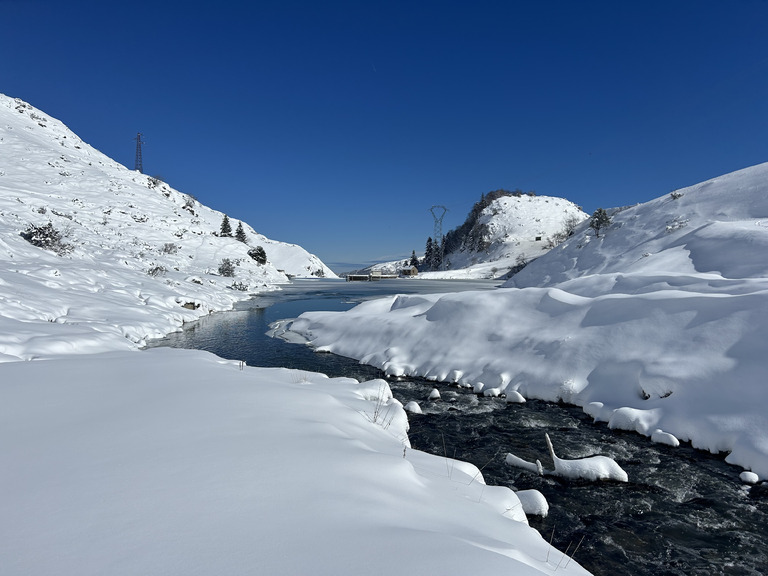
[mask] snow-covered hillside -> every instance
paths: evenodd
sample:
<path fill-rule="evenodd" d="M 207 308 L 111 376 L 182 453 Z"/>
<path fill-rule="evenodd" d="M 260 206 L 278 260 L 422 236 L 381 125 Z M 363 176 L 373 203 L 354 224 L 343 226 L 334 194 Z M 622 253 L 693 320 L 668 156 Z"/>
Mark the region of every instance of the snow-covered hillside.
<path fill-rule="evenodd" d="M 428 273 L 428 277 L 445 277 L 449 278 L 468 277 L 486 278 L 503 276 L 511 270 L 539 257 L 564 240 L 575 226 L 588 217 L 576 204 L 562 198 L 524 194 L 519 196 L 503 196 L 494 200 L 482 212 L 475 227 L 478 237 L 476 242 L 478 246 L 465 245 L 445 256 L 446 271 Z"/>
<path fill-rule="evenodd" d="M 480 211 L 477 219 L 467 231 L 458 248 L 445 255 L 443 270 L 435 271 L 420 270 L 419 277 L 435 279 L 485 279 L 506 277 L 509 273 L 538 258 L 563 241 L 576 226 L 588 217 L 576 204 L 563 198 L 506 192 L 510 194 L 496 198 Z M 376 264 L 369 269 L 395 273 L 406 264 L 408 260 Z"/>
<path fill-rule="evenodd" d="M 612 223 L 597 236 L 585 221 L 567 241 L 529 265 L 498 291 L 427 296 L 401 296 L 365 303 L 345 313 L 307 313 L 292 323 L 292 329 L 306 336 L 316 347 L 379 366 L 391 374 L 421 375 L 433 379 L 534 398 L 574 403 L 613 428 L 629 429 L 656 438 L 685 440 L 702 449 L 728 453 L 727 459 L 768 479 L 768 363 L 765 358 L 768 323 L 768 164 L 762 164 L 663 196 L 645 204 L 611 211 Z"/>
<path fill-rule="evenodd" d="M 161 335 L 209 311 L 227 309 L 250 292 L 264 290 L 288 279 L 286 275 L 335 277 L 331 270 L 301 247 L 269 240 L 243 222 L 248 244 L 218 235 L 224 214 L 205 207 L 196 200 L 151 177 L 131 171 L 89 146 L 60 122 L 20 100 L 0 95 L 0 312 L 0 360 L 35 356 L 35 342 L 60 337 L 62 349 L 89 350 L 74 344 L 74 340 L 89 342 L 98 350 L 98 341 L 113 336 L 126 340 L 123 345 Z M 247 252 L 258 246 L 264 247 L 269 262 L 261 266 Z M 45 235 L 49 241 L 49 250 L 32 244 L 21 235 L 28 232 L 30 237 Z M 234 276 L 221 276 L 219 267 L 226 258 L 234 265 Z M 231 220 L 233 232 L 239 222 Z"/>

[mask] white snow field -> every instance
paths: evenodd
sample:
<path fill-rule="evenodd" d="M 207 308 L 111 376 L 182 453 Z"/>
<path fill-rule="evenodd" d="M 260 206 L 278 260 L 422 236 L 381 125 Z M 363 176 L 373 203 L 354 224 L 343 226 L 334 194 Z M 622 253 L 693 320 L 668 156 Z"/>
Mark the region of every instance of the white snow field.
<path fill-rule="evenodd" d="M 380 367 L 390 375 L 417 375 L 443 382 L 457 382 L 480 391 L 488 387 L 530 398 L 571 402 L 611 427 L 636 431 L 672 446 L 678 439 L 713 452 L 728 452 L 727 461 L 768 479 L 768 348 L 768 164 L 761 164 L 665 195 L 647 203 L 609 211 L 613 223 L 598 236 L 583 222 L 567 241 L 527 266 L 499 290 L 440 295 L 398 296 L 364 303 L 345 313 L 306 313 L 290 324 L 290 329 L 305 336 L 312 346 Z"/>
<path fill-rule="evenodd" d="M 301 248 L 268 240 L 244 225 L 251 246 L 264 246 L 270 263 L 261 266 L 247 255 L 248 246 L 234 239 L 215 236 L 223 215 L 144 175 L 126 169 L 88 146 L 59 122 L 23 102 L 0 96 L 0 572 L 4 575 L 237 575 L 495 574 L 588 574 L 576 561 L 551 548 L 528 523 L 519 498 L 508 488 L 486 486 L 478 468 L 409 449 L 406 413 L 382 379 L 365 383 L 292 370 L 245 367 L 201 351 L 166 349 L 138 350 L 147 338 L 163 335 L 212 310 L 225 310 L 254 291 L 272 289 L 289 274 L 332 276 L 332 272 Z M 62 233 L 55 251 L 35 246 L 20 236 L 31 225 L 48 225 Z M 224 257 L 236 262 L 234 278 L 216 273 Z"/>

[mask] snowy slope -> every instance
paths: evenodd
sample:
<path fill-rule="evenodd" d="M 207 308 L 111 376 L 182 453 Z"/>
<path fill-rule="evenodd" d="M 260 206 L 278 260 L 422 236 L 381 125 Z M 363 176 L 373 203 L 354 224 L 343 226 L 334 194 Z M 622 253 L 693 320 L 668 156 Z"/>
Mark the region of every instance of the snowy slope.
<path fill-rule="evenodd" d="M 498 291 L 428 296 L 402 296 L 365 303 L 346 313 L 306 313 L 291 328 L 307 337 L 315 347 L 363 360 L 395 374 L 421 375 L 441 381 L 457 381 L 480 390 L 493 387 L 528 397 L 571 402 L 610 426 L 670 440 L 669 434 L 705 450 L 728 453 L 728 460 L 768 479 L 768 388 L 768 362 L 764 359 L 768 331 L 768 164 L 762 164 L 666 195 L 642 205 L 611 211 L 613 222 L 598 238 L 584 222 L 569 240 L 525 268 Z"/>
<path fill-rule="evenodd" d="M 523 261 L 528 262 L 541 256 L 557 242 L 556 235 L 563 233 L 563 238 L 568 236 L 563 232 L 568 226 L 573 227 L 588 217 L 577 205 L 565 199 L 555 197 L 522 195 L 520 196 L 504 196 L 495 200 L 483 210 L 478 222 L 480 228 L 483 232 L 482 243 L 488 245 L 484 250 L 478 251 L 467 248 L 446 255 L 446 262 L 449 269 L 470 268 L 475 270 L 497 268 L 496 275 L 502 275 L 510 269 Z"/>
<path fill-rule="evenodd" d="M 609 278 L 624 275 L 656 276 L 666 274 L 686 279 L 719 278 L 730 280 L 761 279 L 768 275 L 768 214 L 768 163 L 713 179 L 663 196 L 643 204 L 611 211 L 612 223 L 599 239 L 582 225 L 581 233 L 516 275 L 507 285 L 517 287 L 566 285 L 569 280 L 599 274 Z"/>
<path fill-rule="evenodd" d="M 20 100 L 0 95 L 0 312 L 0 360 L 35 356 L 36 342 L 59 337 L 62 348 L 91 349 L 73 345 L 75 338 L 100 350 L 100 342 L 113 336 L 136 342 L 165 333 L 209 311 L 227 309 L 250 292 L 263 290 L 288 279 L 285 274 L 335 276 L 322 262 L 298 246 L 268 240 L 243 223 L 248 243 L 217 236 L 223 216 L 165 184 L 120 165 L 85 143 L 61 123 Z M 32 226 L 42 227 L 49 224 L 62 235 L 59 253 L 34 246 L 21 236 Z M 266 266 L 248 256 L 248 249 L 262 245 L 268 257 Z M 221 276 L 217 271 L 224 258 L 236 264 L 234 277 Z M 233 231 L 238 221 L 231 219 Z"/>

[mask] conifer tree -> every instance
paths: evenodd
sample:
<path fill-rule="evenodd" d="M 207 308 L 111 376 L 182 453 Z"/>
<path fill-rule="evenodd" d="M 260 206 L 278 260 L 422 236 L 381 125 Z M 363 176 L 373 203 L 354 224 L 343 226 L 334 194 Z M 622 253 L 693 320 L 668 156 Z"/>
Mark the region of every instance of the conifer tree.
<path fill-rule="evenodd" d="M 247 242 L 247 238 L 242 225 L 242 222 L 239 222 L 235 233 L 235 238 L 239 241 L 245 243 Z"/>
<path fill-rule="evenodd" d="M 417 267 L 419 263 L 418 259 L 415 253 L 415 250 L 413 250 L 412 253 L 412 255 L 410 259 L 410 266 L 415 266 Z"/>
<path fill-rule="evenodd" d="M 232 237 L 232 231 L 228 216 L 225 214 L 222 221 L 220 231 L 220 237 Z"/>
<path fill-rule="evenodd" d="M 434 267 L 434 257 L 435 259 L 434 250 L 434 244 L 432 238 L 428 237 L 425 250 L 424 265 L 427 270 L 432 270 Z"/>
<path fill-rule="evenodd" d="M 590 228 L 594 229 L 596 237 L 599 237 L 599 233 L 600 229 L 608 226 L 611 222 L 610 218 L 606 211 L 602 208 L 598 208 L 593 214 L 590 220 L 589 224 Z"/>

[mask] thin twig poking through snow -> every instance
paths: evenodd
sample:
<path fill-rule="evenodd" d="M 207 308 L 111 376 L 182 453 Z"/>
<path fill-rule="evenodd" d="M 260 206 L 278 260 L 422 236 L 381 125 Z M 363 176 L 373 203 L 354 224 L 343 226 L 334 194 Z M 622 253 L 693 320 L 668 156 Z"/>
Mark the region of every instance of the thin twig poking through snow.
<path fill-rule="evenodd" d="M 491 458 L 480 468 L 467 485 L 471 485 L 474 480 L 482 473 L 482 471 L 489 463 L 495 459 L 498 454 L 499 450 L 497 448 L 497 450 Z"/>
<path fill-rule="evenodd" d="M 573 552 L 564 566 L 566 569 L 568 565 L 575 555 L 582 543 L 586 535 L 587 534 L 583 534 L 582 537 Z"/>
<path fill-rule="evenodd" d="M 552 544 L 554 536 L 556 525 L 556 523 L 553 527 L 549 543 L 550 547 L 547 549 L 547 555 L 545 561 L 547 564 L 549 560 L 549 555 L 552 548 Z"/>

